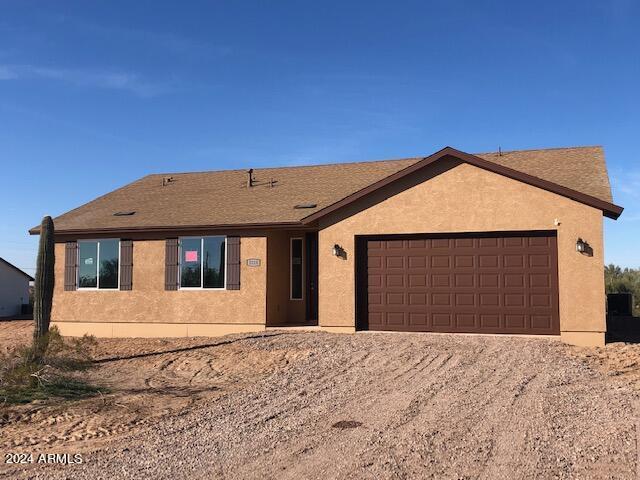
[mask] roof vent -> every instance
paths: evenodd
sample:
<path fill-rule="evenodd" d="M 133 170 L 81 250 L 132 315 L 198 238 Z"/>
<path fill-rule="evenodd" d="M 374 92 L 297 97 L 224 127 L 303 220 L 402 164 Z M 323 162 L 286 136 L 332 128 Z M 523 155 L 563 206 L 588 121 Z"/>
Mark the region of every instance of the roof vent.
<path fill-rule="evenodd" d="M 162 182 L 162 186 L 166 186 L 171 183 L 175 181 L 174 177 L 170 176 L 165 176 L 167 177 L 163 177 Z"/>
<path fill-rule="evenodd" d="M 294 209 L 307 209 L 316 208 L 317 206 L 317 204 L 313 203 L 302 203 L 294 206 Z"/>
<path fill-rule="evenodd" d="M 137 212 L 133 211 L 118 211 L 113 214 L 113 216 L 131 216 L 135 214 Z"/>
<path fill-rule="evenodd" d="M 246 173 L 248 174 L 247 183 L 247 187 L 251 188 L 254 184 L 254 180 L 253 175 L 254 170 L 253 169 L 249 169 Z"/>

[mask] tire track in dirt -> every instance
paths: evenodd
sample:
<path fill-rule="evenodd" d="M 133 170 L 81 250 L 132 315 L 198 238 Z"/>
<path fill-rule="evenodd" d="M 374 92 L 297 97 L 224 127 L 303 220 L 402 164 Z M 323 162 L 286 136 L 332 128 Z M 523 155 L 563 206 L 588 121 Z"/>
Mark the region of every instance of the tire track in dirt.
<path fill-rule="evenodd" d="M 209 399 L 181 417 L 169 417 L 104 452 L 92 454 L 88 463 L 73 469 L 74 478 L 91 478 L 96 471 L 106 478 L 143 477 L 177 480 L 183 478 L 276 478 L 281 479 L 420 478 L 636 478 L 636 439 L 634 405 L 638 395 L 568 357 L 563 346 L 551 341 L 498 337 L 473 337 L 449 335 L 373 334 L 346 336 L 315 333 L 291 335 L 243 342 L 244 348 L 268 352 L 295 350 L 301 352 L 295 361 L 283 363 L 286 354 L 275 353 L 278 367 L 239 388 Z M 52 468 L 42 471 L 42 478 L 65 478 L 70 470 Z M 228 361 L 247 362 L 257 369 L 250 356 L 229 354 Z M 333 428 L 337 421 L 355 421 L 353 428 Z M 214 368 L 206 368 L 198 376 L 215 376 Z"/>
<path fill-rule="evenodd" d="M 111 438 L 140 429 L 168 415 L 188 412 L 196 403 L 207 401 L 239 388 L 260 377 L 307 354 L 294 349 L 266 350 L 223 344 L 194 349 L 190 345 L 206 342 L 210 344 L 210 339 L 175 339 L 192 349 L 179 353 L 161 351 L 151 356 L 135 356 L 102 363 L 90 374 L 100 384 L 113 388 L 115 392 L 67 404 L 56 402 L 15 407 L 0 417 L 0 445 L 5 451 L 28 446 L 42 448 L 72 447 L 76 451 L 83 451 L 90 445 L 102 445 Z M 138 343 L 153 345 L 159 343 L 156 339 L 136 339 Z M 118 355 L 117 349 L 107 348 L 108 355 Z M 110 340 L 104 343 L 113 344 Z"/>

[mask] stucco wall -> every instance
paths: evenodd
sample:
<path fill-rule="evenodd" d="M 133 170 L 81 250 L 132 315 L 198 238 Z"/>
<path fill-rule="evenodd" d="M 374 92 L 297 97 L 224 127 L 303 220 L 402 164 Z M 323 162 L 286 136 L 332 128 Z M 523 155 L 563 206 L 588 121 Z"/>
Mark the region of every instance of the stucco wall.
<path fill-rule="evenodd" d="M 29 302 L 29 279 L 19 272 L 8 266 L 4 262 L 0 262 L 0 317 L 17 315 L 21 313 L 21 305 Z"/>
<path fill-rule="evenodd" d="M 266 237 L 242 237 L 241 242 L 241 290 L 190 290 L 164 291 L 165 240 L 135 240 L 133 250 L 133 291 L 64 291 L 64 243 L 56 243 L 56 275 L 52 315 L 52 320 L 62 325 L 61 329 L 79 334 L 82 326 L 72 329 L 71 323 L 86 322 L 107 324 L 138 323 L 146 325 L 132 330 L 119 329 L 123 331 L 131 331 L 133 335 L 153 336 L 152 329 L 159 335 L 164 331 L 172 335 L 174 331 L 181 335 L 187 334 L 185 329 L 171 325 L 188 323 L 200 325 L 208 332 L 216 331 L 205 326 L 215 324 L 233 324 L 238 332 L 252 326 L 264 326 L 266 319 L 266 299 L 267 241 Z M 250 267 L 245 264 L 247 258 L 258 258 L 262 261 L 260 267 Z M 100 332 L 96 330 L 96 335 L 111 336 Z M 221 328 L 226 334 L 228 329 Z"/>
<path fill-rule="evenodd" d="M 582 343 L 600 343 L 604 340 L 605 322 L 605 300 L 603 270 L 603 236 L 601 211 L 558 195 L 467 164 L 463 163 L 442 168 L 428 179 L 362 210 L 350 212 L 326 221 L 319 233 L 319 321 L 321 326 L 355 327 L 354 236 L 368 234 L 441 233 L 526 230 L 557 230 L 558 242 L 560 328 L 566 338 L 589 338 Z M 594 252 L 593 258 L 576 253 L 575 245 L 578 236 L 588 241 Z M 346 261 L 330 254 L 333 244 L 340 244 L 348 252 Z M 568 335 L 569 332 L 588 332 L 583 335 Z M 557 218 L 559 226 L 554 225 Z"/>

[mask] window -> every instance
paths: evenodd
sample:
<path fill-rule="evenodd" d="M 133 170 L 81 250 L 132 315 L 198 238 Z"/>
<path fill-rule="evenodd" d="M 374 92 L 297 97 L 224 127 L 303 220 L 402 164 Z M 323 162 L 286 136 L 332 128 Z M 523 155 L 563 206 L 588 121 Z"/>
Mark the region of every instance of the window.
<path fill-rule="evenodd" d="M 303 243 L 302 238 L 291 238 L 290 243 L 290 300 L 303 300 L 303 257 L 302 259 L 303 251 Z"/>
<path fill-rule="evenodd" d="M 78 241 L 78 288 L 83 289 L 119 289 L 119 279 L 120 241 L 117 239 L 107 239 L 103 240 Z"/>
<path fill-rule="evenodd" d="M 213 237 L 185 237 L 180 239 L 180 258 L 179 279 L 180 289 L 198 289 L 202 288 L 213 289 L 225 289 L 226 237 L 221 236 Z"/>

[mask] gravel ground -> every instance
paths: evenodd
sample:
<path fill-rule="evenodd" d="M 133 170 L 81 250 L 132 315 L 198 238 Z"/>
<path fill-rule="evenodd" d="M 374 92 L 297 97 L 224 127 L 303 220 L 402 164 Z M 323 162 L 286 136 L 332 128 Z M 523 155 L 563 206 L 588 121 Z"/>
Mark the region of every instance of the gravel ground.
<path fill-rule="evenodd" d="M 77 479 L 155 478 L 159 479 L 262 478 L 294 479 L 359 478 L 519 478 L 638 478 L 637 389 L 604 372 L 586 358 L 558 342 L 537 339 L 419 334 L 378 334 L 336 335 L 321 333 L 290 333 L 240 340 L 248 348 L 267 351 L 293 350 L 306 353 L 292 362 L 280 366 L 242 388 L 206 401 L 183 415 L 175 415 L 83 457 L 85 463 L 73 465 L 36 465 L 29 469 L 4 471 L 7 478 Z"/>
<path fill-rule="evenodd" d="M 83 372 L 76 372 L 75 376 L 99 389 L 99 395 L 72 401 L 51 398 L 20 405 L 4 405 L 0 397 L 0 453 L 18 451 L 41 452 L 71 451 L 81 453 L 96 450 L 111 442 L 116 442 L 166 418 L 185 414 L 205 403 L 247 387 L 267 375 L 307 356 L 308 350 L 298 350 L 290 345 L 271 349 L 257 348 L 246 341 L 248 335 L 229 335 L 219 338 L 181 338 L 151 339 L 141 338 L 99 339 L 91 352 L 95 367 Z M 29 342 L 34 326 L 29 322 L 5 322 L 0 325 L 0 352 Z M 0 475 L 5 467 L 0 461 Z"/>

